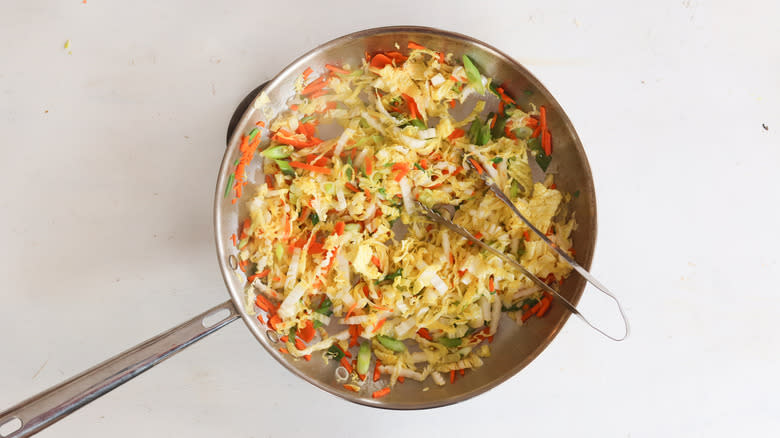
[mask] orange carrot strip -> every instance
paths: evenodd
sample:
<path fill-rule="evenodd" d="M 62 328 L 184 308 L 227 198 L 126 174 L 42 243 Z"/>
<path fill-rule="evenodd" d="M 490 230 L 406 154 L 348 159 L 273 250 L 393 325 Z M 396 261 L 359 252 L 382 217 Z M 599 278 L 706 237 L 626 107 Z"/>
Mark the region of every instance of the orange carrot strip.
<path fill-rule="evenodd" d="M 524 119 L 524 124 L 529 127 L 534 128 L 538 126 L 539 122 L 536 118 L 532 117 L 528 117 Z"/>
<path fill-rule="evenodd" d="M 475 160 L 471 158 L 468 159 L 475 168 L 479 174 L 485 173 L 484 172 L 484 170 L 480 164 Z"/>
<path fill-rule="evenodd" d="M 456 380 L 455 374 L 455 370 L 451 370 L 450 373 L 450 383 L 453 384 L 455 383 L 455 378 Z"/>
<path fill-rule="evenodd" d="M 303 356 L 306 361 L 310 361 L 312 356 L 309 354 Z"/>
<path fill-rule="evenodd" d="M 416 103 L 412 97 L 405 93 L 402 93 L 402 97 L 406 103 L 409 109 L 410 114 L 413 119 L 422 119 L 420 114 Z"/>
<path fill-rule="evenodd" d="M 347 384 L 343 384 L 343 387 L 348 390 L 354 392 L 359 392 L 359 390 L 355 385 Z"/>
<path fill-rule="evenodd" d="M 231 239 L 234 246 L 237 246 L 237 241 L 236 234 L 234 233 L 231 235 Z"/>
<path fill-rule="evenodd" d="M 453 140 L 464 136 L 466 132 L 462 129 L 459 128 L 454 130 L 453 131 L 447 138 L 447 139 L 451 141 Z"/>
<path fill-rule="evenodd" d="M 423 158 L 422 158 L 419 163 L 421 167 L 425 170 L 429 169 L 428 168 L 428 163 L 427 159 Z"/>
<path fill-rule="evenodd" d="M 493 118 L 490 125 L 490 128 L 493 129 L 497 120 L 498 114 L 494 114 Z"/>
<path fill-rule="evenodd" d="M 341 365 L 345 367 L 350 375 L 352 372 L 352 367 L 350 363 L 347 359 L 346 357 L 342 357 L 340 361 Z"/>
<path fill-rule="evenodd" d="M 271 270 L 267 269 L 266 269 L 261 272 L 253 275 L 248 278 L 248 282 L 250 283 L 259 278 L 263 278 L 269 274 Z"/>
<path fill-rule="evenodd" d="M 463 368 L 458 371 L 460 371 L 460 375 L 463 376 L 465 375 L 465 369 Z"/>
<path fill-rule="evenodd" d="M 289 354 L 289 351 L 284 347 L 280 347 L 278 351 L 279 351 L 283 354 Z"/>
<path fill-rule="evenodd" d="M 374 371 L 373 376 L 373 381 L 375 382 L 379 380 L 381 376 L 381 374 L 379 368 L 381 365 L 381 361 L 377 359 L 376 362 Z"/>
<path fill-rule="evenodd" d="M 387 64 L 392 64 L 392 59 L 387 56 L 381 53 L 374 55 L 371 59 L 370 63 L 371 67 L 380 69 L 384 68 Z"/>
<path fill-rule="evenodd" d="M 372 333 L 376 333 L 384 324 L 386 320 L 386 318 L 381 318 L 383 319 L 379 320 L 372 331 Z"/>
<path fill-rule="evenodd" d="M 325 64 L 325 68 L 335 73 L 345 74 L 349 74 L 350 72 L 342 68 L 329 64 Z"/>
<path fill-rule="evenodd" d="M 308 67 L 304 70 L 303 74 L 303 78 L 305 79 L 309 78 L 307 77 L 314 71 L 309 67 Z"/>
<path fill-rule="evenodd" d="M 352 314 L 356 308 L 357 304 L 357 302 L 355 302 L 349 309 L 347 313 L 344 318 L 344 319 L 348 319 Z"/>
<path fill-rule="evenodd" d="M 371 258 L 371 262 L 377 267 L 377 269 L 381 270 L 381 266 L 380 259 L 375 255 L 374 254 Z"/>
<path fill-rule="evenodd" d="M 372 393 L 372 398 L 380 398 L 385 396 L 390 393 L 391 389 L 388 387 L 383 388 L 383 389 L 376 391 Z"/>
<path fill-rule="evenodd" d="M 303 327 L 297 331 L 297 334 L 304 342 L 309 343 L 315 337 L 316 331 L 313 326 L 313 322 L 311 320 L 307 320 Z"/>
<path fill-rule="evenodd" d="M 359 193 L 360 191 L 357 187 L 352 184 L 348 182 L 346 184 L 345 182 L 345 187 L 352 191 L 356 193 Z"/>
<path fill-rule="evenodd" d="M 524 230 L 526 231 L 523 231 L 524 240 L 526 241 L 530 241 L 530 235 L 528 231 L 529 230 Z"/>
<path fill-rule="evenodd" d="M 433 340 L 429 332 L 426 328 L 420 328 L 417 332 L 417 334 L 421 336 L 423 338 L 429 341 L 433 341 Z"/>
<path fill-rule="evenodd" d="M 411 41 L 409 42 L 408 43 L 408 48 L 414 50 L 427 50 L 427 48 L 417 43 Z"/>
<path fill-rule="evenodd" d="M 314 166 L 304 163 L 296 161 L 290 161 L 289 163 L 291 167 L 298 168 L 306 170 L 317 173 L 328 174 L 332 173 L 330 168 L 318 166 Z"/>
<path fill-rule="evenodd" d="M 490 292 L 494 292 L 495 288 L 494 287 L 494 280 L 493 276 L 490 276 L 489 281 L 489 290 Z"/>
<path fill-rule="evenodd" d="M 373 161 L 374 159 L 373 154 L 368 154 L 365 159 L 365 165 L 366 173 L 369 177 L 372 174 L 373 170 Z"/>
<path fill-rule="evenodd" d="M 540 108 L 540 124 L 542 131 L 545 131 L 547 128 L 546 107 L 542 105 Z"/>
<path fill-rule="evenodd" d="M 342 221 L 340 221 L 335 224 L 334 231 L 338 236 L 341 236 L 343 234 L 345 227 L 345 223 Z"/>
<path fill-rule="evenodd" d="M 399 383 L 404 383 L 405 379 L 403 376 L 399 376 L 397 379 Z"/>

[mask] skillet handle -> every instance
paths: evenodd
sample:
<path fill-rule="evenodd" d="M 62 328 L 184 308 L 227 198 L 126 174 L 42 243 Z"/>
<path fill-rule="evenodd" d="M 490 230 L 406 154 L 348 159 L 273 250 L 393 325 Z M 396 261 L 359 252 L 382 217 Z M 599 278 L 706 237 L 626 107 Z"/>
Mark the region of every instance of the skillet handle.
<path fill-rule="evenodd" d="M 221 328 L 240 317 L 232 301 L 228 300 L 171 329 L 152 338 L 101 363 L 0 413 L 0 438 L 19 438 L 32 436 L 61 419 L 182 350 L 197 341 Z"/>

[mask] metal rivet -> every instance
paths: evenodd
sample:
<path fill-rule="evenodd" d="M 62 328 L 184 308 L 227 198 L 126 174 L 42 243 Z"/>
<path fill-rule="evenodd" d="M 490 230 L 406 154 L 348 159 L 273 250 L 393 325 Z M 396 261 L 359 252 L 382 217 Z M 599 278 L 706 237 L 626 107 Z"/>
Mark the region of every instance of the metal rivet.
<path fill-rule="evenodd" d="M 236 270 L 238 267 L 238 261 L 236 256 L 234 255 L 230 255 L 228 258 L 228 263 L 231 269 Z"/>
<path fill-rule="evenodd" d="M 266 333 L 267 338 L 273 343 L 278 343 L 279 341 L 278 335 L 275 331 L 271 330 L 267 330 Z"/>

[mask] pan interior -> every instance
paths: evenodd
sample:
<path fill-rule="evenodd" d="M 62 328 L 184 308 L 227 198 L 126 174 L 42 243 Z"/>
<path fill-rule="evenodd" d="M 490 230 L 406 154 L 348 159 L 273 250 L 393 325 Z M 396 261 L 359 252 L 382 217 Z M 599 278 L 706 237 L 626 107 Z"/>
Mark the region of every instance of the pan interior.
<path fill-rule="evenodd" d="M 311 361 L 296 360 L 279 352 L 275 336 L 268 336 L 266 330 L 247 309 L 244 279 L 235 272 L 231 258 L 236 256 L 237 250 L 227 242 L 248 214 L 244 204 L 254 190 L 244 190 L 244 197 L 235 205 L 224 195 L 233 163 L 239 156 L 238 147 L 241 135 L 252 129 L 259 120 L 267 124 L 281 111 L 287 109 L 285 104 L 294 94 L 293 82 L 307 67 L 320 68 L 326 63 L 360 65 L 365 53 L 394 49 L 396 43 L 403 48 L 411 41 L 454 55 L 458 59 L 465 53 L 479 65 L 482 72 L 500 82 L 522 107 L 546 105 L 548 124 L 555 143 L 554 157 L 548 172 L 556 173 L 556 184 L 564 192 L 579 193 L 570 204 L 579 224 L 573 235 L 573 243 L 577 251 L 576 259 L 586 270 L 590 267 L 596 239 L 596 213 L 594 187 L 587 159 L 580 141 L 570 121 L 560 106 L 542 84 L 521 65 L 496 49 L 466 36 L 434 29 L 417 27 L 390 27 L 366 30 L 338 38 L 311 51 L 293 62 L 271 81 L 263 91 L 270 102 L 264 111 L 251 104 L 238 123 L 223 160 L 218 180 L 215 201 L 215 237 L 220 267 L 230 294 L 249 329 L 270 354 L 289 370 L 318 387 L 351 401 L 371 406 L 396 409 L 421 409 L 451 404 L 485 392 L 517 373 L 537 356 L 554 338 L 570 315 L 561 305 L 553 305 L 547 315 L 540 319 L 532 318 L 522 328 L 505 316 L 491 346 L 492 354 L 477 371 L 468 373 L 453 385 L 438 386 L 429 379 L 421 384 L 409 381 L 402 385 L 396 385 L 389 395 L 381 399 L 372 399 L 370 393 L 387 385 L 387 377 L 377 382 L 367 382 L 368 387 L 357 393 L 345 390 L 334 374 L 338 364 L 334 361 L 325 366 L 320 354 L 315 354 Z M 559 291 L 575 305 L 584 290 L 584 280 L 573 273 Z M 247 170 L 249 180 L 262 181 L 257 158 Z"/>

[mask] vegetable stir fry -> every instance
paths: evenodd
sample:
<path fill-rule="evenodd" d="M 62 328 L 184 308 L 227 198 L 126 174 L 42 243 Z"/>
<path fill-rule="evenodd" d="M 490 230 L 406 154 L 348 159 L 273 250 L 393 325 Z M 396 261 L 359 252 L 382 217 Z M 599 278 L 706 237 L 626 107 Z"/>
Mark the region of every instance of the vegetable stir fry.
<path fill-rule="evenodd" d="M 360 392 L 364 381 L 377 381 L 387 373 L 390 387 L 407 378 L 445 384 L 444 372 L 453 383 L 457 374 L 481 366 L 504 311 L 519 324 L 546 313 L 553 300 L 520 273 L 460 237 L 414 213 L 416 200 L 428 206 L 451 206 L 454 222 L 495 248 L 517 258 L 528 270 L 549 282 L 561 282 L 571 270 L 485 187 L 469 164 L 480 172 L 487 172 L 511 198 L 519 210 L 561 248 L 573 253 L 570 237 L 576 222 L 565 206 L 570 196 L 557 190 L 550 174 L 541 182 L 533 182 L 529 158 L 545 171 L 553 155 L 545 108 L 523 108 L 464 55 L 460 61 L 412 42 L 406 55 L 396 51 L 368 54 L 360 67 L 326 65 L 323 74 L 315 78 L 310 67 L 300 75 L 288 109 L 277 116 L 265 130 L 262 122 L 243 138 L 235 174 L 229 179 L 226 197 L 234 190 L 236 203 L 248 181 L 245 169 L 258 151 L 263 156 L 264 181 L 259 179 L 248 202 L 249 216 L 231 242 L 238 248 L 241 269 L 247 278 L 247 309 L 281 336 L 282 352 L 308 361 L 316 353 L 339 362 L 353 378 L 344 388 Z M 372 392 L 374 398 L 388 394 L 388 387 Z"/>

